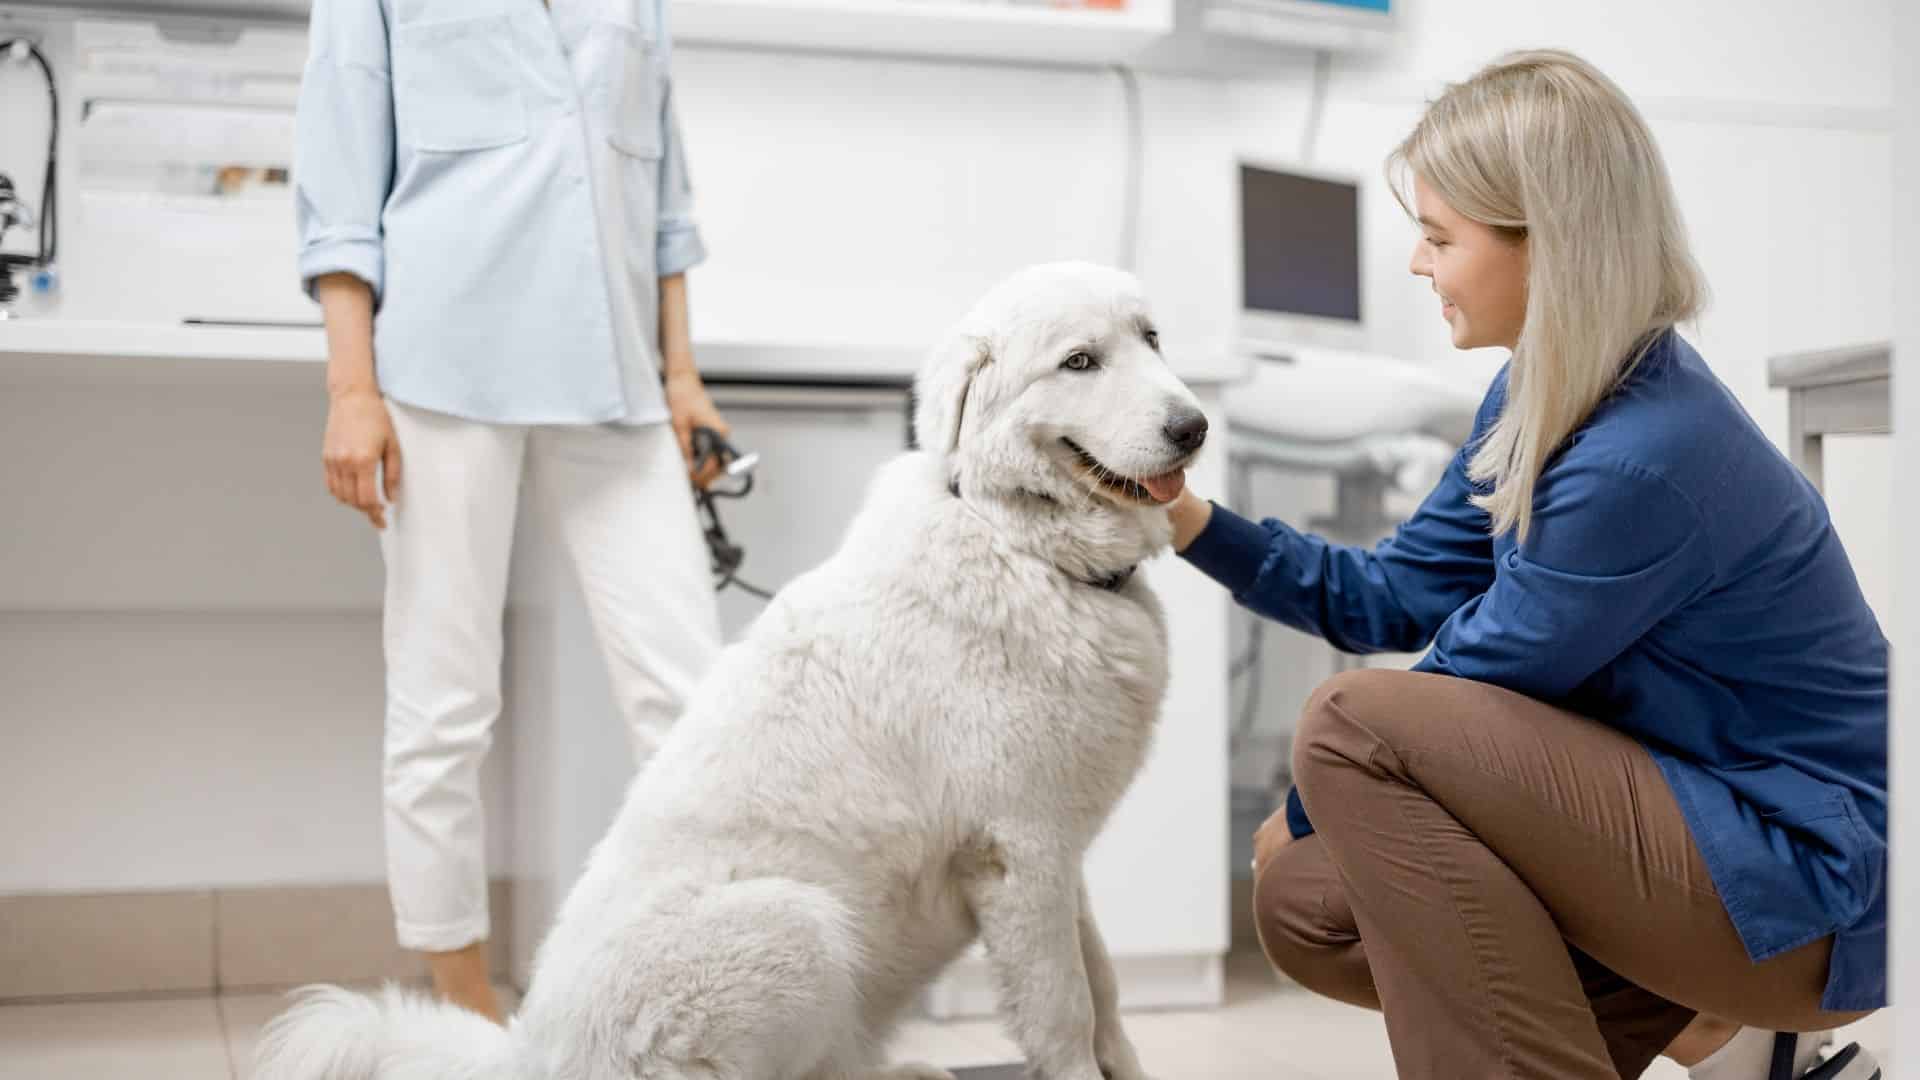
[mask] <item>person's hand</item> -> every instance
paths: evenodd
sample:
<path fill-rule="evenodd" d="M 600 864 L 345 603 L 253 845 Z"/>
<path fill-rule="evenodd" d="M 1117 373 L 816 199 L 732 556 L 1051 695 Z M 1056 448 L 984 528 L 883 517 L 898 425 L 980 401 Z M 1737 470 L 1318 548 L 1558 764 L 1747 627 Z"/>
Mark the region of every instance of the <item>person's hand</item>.
<path fill-rule="evenodd" d="M 323 462 L 328 490 L 337 500 L 364 513 L 377 530 L 386 525 L 380 482 L 384 473 L 385 503 L 397 501 L 401 478 L 400 450 L 385 403 L 376 389 L 369 388 L 342 393 L 331 398 L 323 443 Z"/>
<path fill-rule="evenodd" d="M 704 490 L 723 472 L 718 459 L 711 459 L 697 472 L 693 471 L 694 455 L 691 432 L 698 427 L 712 428 L 724 438 L 730 434 L 730 427 L 721 416 L 697 373 L 689 371 L 673 373 L 665 380 L 665 395 L 673 429 L 694 484 Z"/>
<path fill-rule="evenodd" d="M 1271 861 L 1284 847 L 1294 839 L 1287 822 L 1286 808 L 1284 804 L 1276 809 L 1256 831 L 1253 838 L 1253 873 L 1256 880 Z"/>
<path fill-rule="evenodd" d="M 1184 489 L 1169 508 L 1169 516 L 1174 528 L 1172 546 L 1176 552 L 1184 551 L 1205 528 L 1210 520 L 1212 509 L 1211 503 L 1195 494 L 1190 489 Z"/>

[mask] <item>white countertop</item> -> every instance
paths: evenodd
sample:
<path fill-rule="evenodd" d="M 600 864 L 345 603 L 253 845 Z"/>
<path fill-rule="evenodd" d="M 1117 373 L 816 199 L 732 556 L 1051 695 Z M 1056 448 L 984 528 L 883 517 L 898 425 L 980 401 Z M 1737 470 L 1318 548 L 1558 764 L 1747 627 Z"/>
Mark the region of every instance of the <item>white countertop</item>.
<path fill-rule="evenodd" d="M 199 325 L 24 317 L 0 321 L 0 365 L 32 372 L 56 369 L 64 361 L 189 361 L 291 363 L 318 363 L 325 360 L 324 334 L 318 327 L 257 325 Z M 697 340 L 694 351 L 703 374 L 731 379 L 889 381 L 913 377 L 925 355 L 926 345 L 846 344 L 729 340 Z M 1195 383 L 1231 381 L 1243 375 L 1246 361 L 1222 348 L 1188 354 L 1196 358 L 1182 364 L 1179 350 L 1173 348 L 1175 372 Z"/>
<path fill-rule="evenodd" d="M 1889 343 L 1882 342 L 1775 356 L 1769 359 L 1769 386 L 1791 390 L 1835 384 L 1885 382 L 1890 379 L 1892 351 Z"/>

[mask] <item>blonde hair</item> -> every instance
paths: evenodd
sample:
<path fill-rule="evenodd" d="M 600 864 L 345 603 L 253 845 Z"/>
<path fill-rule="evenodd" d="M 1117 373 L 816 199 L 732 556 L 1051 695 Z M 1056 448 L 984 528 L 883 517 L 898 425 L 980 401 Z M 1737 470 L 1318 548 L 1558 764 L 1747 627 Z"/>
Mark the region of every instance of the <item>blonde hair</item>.
<path fill-rule="evenodd" d="M 1523 541 L 1529 532 L 1536 482 L 1553 455 L 1632 370 L 1660 333 L 1696 315 L 1705 302 L 1705 284 L 1692 257 L 1662 158 L 1640 114 L 1616 85 L 1590 64 L 1565 51 L 1547 50 L 1510 53 L 1441 95 L 1387 160 L 1389 183 L 1411 215 L 1411 176 L 1424 180 L 1454 211 L 1528 244 L 1525 321 L 1514 351 L 1503 410 L 1472 452 L 1469 479 L 1492 488 L 1472 501 L 1489 512 L 1495 536 L 1514 529 Z"/>

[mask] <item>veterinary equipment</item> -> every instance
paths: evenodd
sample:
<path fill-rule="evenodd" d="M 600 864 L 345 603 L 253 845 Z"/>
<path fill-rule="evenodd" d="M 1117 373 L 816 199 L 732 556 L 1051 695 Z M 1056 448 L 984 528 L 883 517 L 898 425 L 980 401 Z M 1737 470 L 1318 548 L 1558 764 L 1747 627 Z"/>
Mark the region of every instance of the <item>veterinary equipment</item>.
<path fill-rule="evenodd" d="M 1229 496 L 1234 506 L 1251 511 L 1253 478 L 1256 468 L 1332 473 L 1337 487 L 1334 513 L 1307 521 L 1306 528 L 1336 543 L 1365 546 L 1377 541 L 1399 522 L 1386 503 L 1393 494 L 1417 495 L 1433 487 L 1459 446 L 1467 439 L 1485 388 L 1469 380 L 1452 380 L 1424 367 L 1379 357 L 1300 350 L 1292 354 L 1256 354 L 1252 377 L 1227 396 L 1230 429 Z M 1247 615 L 1245 646 L 1230 668 L 1231 678 L 1245 678 L 1240 710 L 1231 728 L 1230 755 L 1236 760 L 1249 751 L 1260 709 L 1262 649 L 1266 625 L 1259 616 Z M 1247 837 L 1284 794 L 1291 780 L 1285 753 L 1277 753 L 1260 787 L 1232 792 L 1237 837 Z M 1346 670 L 1354 661 L 1334 650 L 1334 670 Z"/>
<path fill-rule="evenodd" d="M 16 63 L 34 62 L 40 69 L 47 89 L 50 122 L 40 209 L 37 217 L 17 196 L 11 179 L 0 174 L 0 240 L 4 240 L 7 230 L 13 226 L 27 227 L 37 225 L 37 246 L 33 255 L 0 252 L 0 317 L 5 317 L 4 306 L 18 297 L 18 287 L 13 281 L 15 271 L 24 267 L 51 268 L 57 253 L 57 152 L 60 118 L 57 85 L 51 65 L 37 46 L 26 38 L 16 37 L 0 42 L 0 55 Z"/>
<path fill-rule="evenodd" d="M 1241 349 L 1251 360 L 1252 376 L 1225 396 L 1230 427 L 1229 496 L 1236 507 L 1251 512 L 1253 472 L 1258 468 L 1331 473 L 1337 482 L 1335 512 L 1306 522 L 1306 528 L 1337 543 L 1369 545 L 1398 524 L 1386 501 L 1393 493 L 1418 494 L 1435 484 L 1454 452 L 1468 438 L 1487 380 L 1446 375 L 1429 368 L 1366 352 L 1362 278 L 1360 188 L 1356 179 L 1243 160 L 1238 163 L 1240 231 Z M 1247 679 L 1229 744 L 1236 761 L 1249 752 L 1260 707 L 1263 621 L 1249 615 L 1245 647 L 1230 667 L 1231 677 Z M 1289 780 L 1286 753 L 1277 753 L 1257 788 L 1234 787 L 1235 836 L 1247 836 L 1285 792 Z M 1352 661 L 1336 650 L 1333 667 L 1343 671 Z"/>
<path fill-rule="evenodd" d="M 1240 230 L 1238 277 L 1241 289 L 1240 336 L 1243 340 L 1288 346 L 1313 344 L 1355 349 L 1365 344 L 1362 284 L 1360 185 L 1356 179 L 1328 173 L 1283 169 L 1244 159 L 1238 162 L 1237 195 Z"/>

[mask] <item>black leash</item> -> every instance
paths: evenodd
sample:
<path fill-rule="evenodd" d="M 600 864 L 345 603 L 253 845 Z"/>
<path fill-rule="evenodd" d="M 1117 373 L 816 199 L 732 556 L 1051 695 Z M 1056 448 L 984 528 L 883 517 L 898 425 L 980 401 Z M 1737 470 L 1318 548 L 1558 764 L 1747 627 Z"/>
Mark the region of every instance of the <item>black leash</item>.
<path fill-rule="evenodd" d="M 716 592 L 725 590 L 730 585 L 763 600 L 772 600 L 772 592 L 753 585 L 737 576 L 745 557 L 744 548 L 730 539 L 720 519 L 715 499 L 740 499 L 750 493 L 754 485 L 753 469 L 758 456 L 743 454 L 714 429 L 696 426 L 690 434 L 694 456 L 693 469 L 697 473 L 711 461 L 718 461 L 723 474 L 705 489 L 695 487 L 694 498 L 703 521 L 703 530 L 710 554 L 710 568 L 716 579 Z"/>

